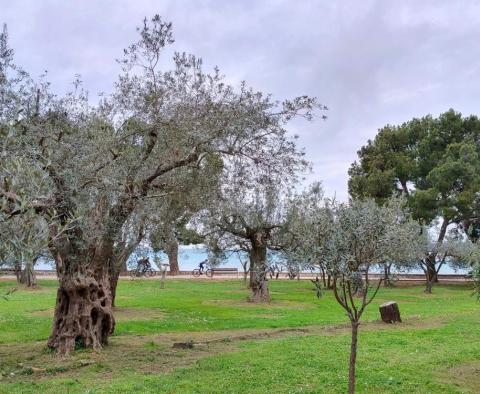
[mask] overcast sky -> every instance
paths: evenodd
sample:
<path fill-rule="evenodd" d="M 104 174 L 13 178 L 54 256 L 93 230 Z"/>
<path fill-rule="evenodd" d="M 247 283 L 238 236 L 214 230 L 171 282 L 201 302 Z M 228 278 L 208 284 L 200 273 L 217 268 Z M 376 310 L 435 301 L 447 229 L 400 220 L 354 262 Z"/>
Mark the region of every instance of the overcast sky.
<path fill-rule="evenodd" d="M 291 131 L 300 134 L 300 144 L 306 148 L 308 158 L 314 163 L 314 172 L 308 180 L 322 180 L 327 193 L 343 200 L 347 198 L 347 169 L 356 158 L 356 151 L 385 124 L 398 124 L 415 116 L 436 115 L 452 107 L 465 114 L 479 113 L 478 106 L 480 90 L 480 1 L 309 1 L 305 0 L 237 1 L 127 0 L 95 1 L 0 0 L 0 22 L 7 23 L 17 62 L 34 75 L 48 69 L 54 90 L 61 92 L 67 89 L 75 74 L 80 74 L 91 93 L 109 92 L 119 71 L 114 59 L 121 56 L 123 48 L 136 39 L 135 29 L 145 16 L 152 16 L 156 13 L 173 22 L 177 50 L 190 52 L 202 57 L 207 68 L 218 65 L 231 83 L 236 84 L 245 79 L 252 87 L 271 93 L 279 99 L 306 94 L 315 96 L 329 108 L 327 121 L 318 119 L 312 123 L 296 122 Z"/>

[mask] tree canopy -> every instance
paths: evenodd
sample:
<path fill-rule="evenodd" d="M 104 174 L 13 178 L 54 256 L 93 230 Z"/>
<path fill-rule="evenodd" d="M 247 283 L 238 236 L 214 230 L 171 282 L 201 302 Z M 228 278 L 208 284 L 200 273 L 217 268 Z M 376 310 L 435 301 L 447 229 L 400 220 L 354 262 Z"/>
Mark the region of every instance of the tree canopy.
<path fill-rule="evenodd" d="M 353 163 L 349 171 L 349 193 L 353 198 L 372 197 L 381 202 L 390 196 L 400 193 L 407 195 L 413 216 L 427 224 L 437 217 L 445 218 L 449 223 L 458 223 L 469 226 L 475 220 L 479 202 L 477 193 L 480 189 L 480 120 L 475 116 L 464 117 L 452 109 L 435 118 L 429 116 L 409 121 L 399 126 L 388 125 L 380 129 L 374 140 L 370 141 L 358 151 L 359 162 Z"/>
<path fill-rule="evenodd" d="M 245 164 L 277 174 L 279 169 L 290 168 L 298 153 L 295 141 L 288 136 L 286 126 L 290 120 L 298 116 L 310 119 L 314 110 L 320 107 L 314 98 L 302 96 L 290 100 L 276 101 L 271 96 L 249 88 L 245 82 L 237 88 L 228 85 L 217 67 L 210 74 L 203 70 L 201 59 L 193 55 L 175 52 L 169 69 L 163 70 L 164 49 L 174 43 L 171 23 L 166 23 L 158 15 L 144 22 L 138 30 L 139 39 L 127 48 L 119 61 L 121 72 L 112 94 L 104 97 L 98 105 L 92 106 L 79 78 L 75 82 L 73 91 L 61 97 L 52 94 L 45 80 L 35 81 L 13 63 L 13 53 L 8 46 L 6 29 L 0 39 L 0 220 L 2 224 L 15 217 L 31 215 L 40 219 L 48 231 L 48 247 L 54 259 L 60 280 L 53 328 L 48 344 L 59 353 L 68 353 L 77 345 L 98 348 L 106 343 L 115 326 L 112 310 L 112 268 L 117 259 L 116 250 L 131 216 L 137 214 L 153 199 L 187 189 L 190 178 L 184 174 L 201 173 L 210 157 L 221 158 L 224 171 L 229 171 L 231 163 L 240 157 Z M 80 316 L 90 316 L 80 322 Z"/>
<path fill-rule="evenodd" d="M 436 279 L 442 260 L 435 251 L 443 241 L 450 226 L 461 228 L 474 242 L 479 237 L 480 178 L 480 120 L 475 115 L 465 117 L 451 109 L 435 118 L 431 116 L 413 119 L 398 126 L 388 125 L 380 129 L 374 140 L 370 141 L 358 151 L 359 161 L 353 163 L 349 171 L 349 192 L 352 198 L 374 197 L 380 204 L 391 196 L 399 194 L 405 195 L 413 216 L 425 225 L 430 225 L 439 220 L 439 230 L 436 245 L 427 254 L 425 260 L 427 282 L 433 283 Z M 431 287 L 427 286 L 427 291 L 431 291 Z"/>

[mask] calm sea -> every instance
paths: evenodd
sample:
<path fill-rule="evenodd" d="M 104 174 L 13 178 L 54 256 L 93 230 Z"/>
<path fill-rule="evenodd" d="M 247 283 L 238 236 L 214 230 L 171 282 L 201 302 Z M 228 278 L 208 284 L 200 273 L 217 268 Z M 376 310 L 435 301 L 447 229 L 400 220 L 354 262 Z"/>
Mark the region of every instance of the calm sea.
<path fill-rule="evenodd" d="M 198 266 L 200 262 L 208 258 L 205 248 L 198 246 L 180 246 L 179 259 L 180 270 L 189 271 L 199 267 Z M 148 256 L 153 264 L 154 266 L 154 254 L 147 248 L 142 248 L 130 257 L 129 266 L 133 266 L 137 260 L 143 257 Z M 227 260 L 219 266 L 224 267 L 238 268 L 240 272 L 243 270 L 238 255 L 234 254 L 227 258 Z M 448 266 L 444 266 L 439 273 L 448 274 L 458 273 L 462 274 L 467 272 L 467 270 L 455 270 Z M 52 263 L 48 262 L 39 262 L 36 267 L 40 270 L 45 270 L 54 269 Z M 161 262 L 168 262 L 167 256 L 161 252 L 159 255 Z M 410 273 L 423 273 L 419 270 L 415 270 Z M 245 255 L 240 258 L 246 258 Z"/>

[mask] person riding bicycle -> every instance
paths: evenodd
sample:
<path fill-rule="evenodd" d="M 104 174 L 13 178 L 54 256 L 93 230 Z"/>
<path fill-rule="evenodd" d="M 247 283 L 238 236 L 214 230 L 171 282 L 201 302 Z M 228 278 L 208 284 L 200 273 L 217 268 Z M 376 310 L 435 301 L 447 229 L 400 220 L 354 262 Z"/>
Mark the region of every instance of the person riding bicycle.
<path fill-rule="evenodd" d="M 202 261 L 199 264 L 199 270 L 201 274 L 205 271 L 204 270 L 205 266 L 208 261 L 208 259 L 206 259 Z"/>
<path fill-rule="evenodd" d="M 147 272 L 147 271 L 151 269 L 151 265 L 148 257 L 146 257 L 137 261 L 137 270 L 143 274 Z"/>

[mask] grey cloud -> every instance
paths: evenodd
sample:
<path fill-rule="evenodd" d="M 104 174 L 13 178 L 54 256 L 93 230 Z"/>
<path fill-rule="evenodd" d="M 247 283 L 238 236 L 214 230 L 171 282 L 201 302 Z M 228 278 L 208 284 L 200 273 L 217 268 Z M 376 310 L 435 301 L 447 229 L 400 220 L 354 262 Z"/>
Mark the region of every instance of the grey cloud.
<path fill-rule="evenodd" d="M 335 193 L 339 199 L 347 199 L 347 169 L 356 158 L 356 151 L 386 123 L 395 124 L 430 113 L 437 114 L 452 107 L 467 114 L 478 111 L 478 99 L 480 63 L 478 47 L 480 4 L 472 1 L 342 1 L 215 1 L 133 1 L 16 1 L 0 0 L 0 21 L 7 21 L 18 61 L 34 74 L 48 68 L 55 90 L 64 91 L 75 74 L 80 72 L 90 92 L 109 91 L 119 70 L 113 59 L 120 55 L 123 47 L 135 39 L 135 28 L 144 17 L 158 13 L 174 23 L 177 48 L 202 56 L 207 67 L 218 65 L 233 84 L 245 79 L 250 85 L 273 94 L 279 98 L 304 94 L 315 95 L 330 108 L 328 121 L 296 122 L 291 129 L 300 135 L 299 143 L 306 147 L 308 157 L 314 164 L 314 171 L 308 180 L 321 179 L 329 195 Z"/>

